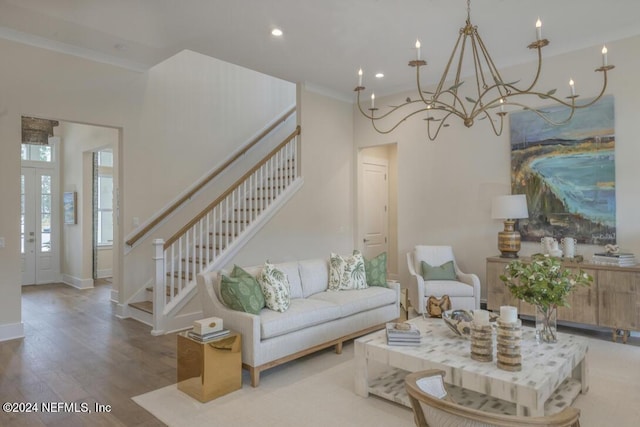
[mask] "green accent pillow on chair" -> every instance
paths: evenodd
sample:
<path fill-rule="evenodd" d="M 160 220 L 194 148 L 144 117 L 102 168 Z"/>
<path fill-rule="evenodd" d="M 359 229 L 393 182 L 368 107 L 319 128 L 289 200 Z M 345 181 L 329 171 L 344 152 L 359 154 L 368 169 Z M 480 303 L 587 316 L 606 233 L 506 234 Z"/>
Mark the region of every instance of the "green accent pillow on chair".
<path fill-rule="evenodd" d="M 421 261 L 421 265 L 422 275 L 425 280 L 449 280 L 453 281 L 457 280 L 457 278 L 453 261 L 449 261 L 439 266 L 432 266 L 424 261 Z"/>
<path fill-rule="evenodd" d="M 255 277 L 238 266 L 235 265 L 230 276 L 222 275 L 221 280 L 220 293 L 225 305 L 234 310 L 258 315 L 265 306 L 265 300 L 260 286 Z"/>
<path fill-rule="evenodd" d="M 370 260 L 365 259 L 364 262 L 366 279 L 368 286 L 373 286 L 388 287 L 387 282 L 387 253 L 383 252 Z"/>

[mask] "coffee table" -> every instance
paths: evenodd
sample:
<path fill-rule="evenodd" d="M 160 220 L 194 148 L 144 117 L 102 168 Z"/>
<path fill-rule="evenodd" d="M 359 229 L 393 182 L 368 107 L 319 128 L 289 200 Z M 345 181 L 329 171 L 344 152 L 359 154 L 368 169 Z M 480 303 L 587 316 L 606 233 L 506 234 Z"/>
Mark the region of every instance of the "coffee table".
<path fill-rule="evenodd" d="M 588 389 L 587 339 L 573 335 L 558 332 L 558 342 L 554 344 L 536 344 L 534 328 L 523 327 L 522 350 L 522 371 L 510 372 L 496 368 L 495 347 L 493 362 L 481 362 L 470 359 L 470 341 L 457 336 L 444 324 L 443 319 L 430 319 L 416 318 L 409 321 L 418 326 L 422 336 L 422 343 L 418 346 L 389 346 L 386 342 L 386 334 L 384 330 L 360 338 L 355 341 L 355 390 L 358 395 L 365 397 L 370 393 L 410 406 L 404 390 L 404 377 L 407 373 L 428 369 L 440 369 L 446 371 L 445 382 L 454 386 L 449 388 L 465 398 L 472 400 L 469 395 L 481 393 L 485 398 L 482 404 L 486 407 L 504 404 L 499 411 L 509 413 L 508 405 L 515 406 L 514 413 L 523 416 L 540 416 L 555 412 L 552 407 L 570 404 L 580 392 L 586 393 Z M 557 404 L 560 400 L 564 401 L 563 405 Z"/>

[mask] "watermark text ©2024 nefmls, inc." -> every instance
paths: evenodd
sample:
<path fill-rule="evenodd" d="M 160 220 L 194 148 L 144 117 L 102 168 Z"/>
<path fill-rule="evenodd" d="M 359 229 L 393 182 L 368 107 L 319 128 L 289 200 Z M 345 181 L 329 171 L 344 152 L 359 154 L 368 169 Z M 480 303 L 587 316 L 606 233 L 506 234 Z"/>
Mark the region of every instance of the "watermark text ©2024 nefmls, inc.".
<path fill-rule="evenodd" d="M 111 412 L 112 408 L 111 405 L 98 403 L 76 402 L 4 402 L 2 405 L 3 412 L 8 413 L 36 413 L 40 412 L 47 413 L 106 413 Z"/>

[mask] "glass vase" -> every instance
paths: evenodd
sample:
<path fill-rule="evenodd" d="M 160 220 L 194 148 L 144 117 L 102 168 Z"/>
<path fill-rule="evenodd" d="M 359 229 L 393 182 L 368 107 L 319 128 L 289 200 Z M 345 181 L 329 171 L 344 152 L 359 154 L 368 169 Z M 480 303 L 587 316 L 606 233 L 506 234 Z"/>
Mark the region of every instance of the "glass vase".
<path fill-rule="evenodd" d="M 539 343 L 557 343 L 557 305 L 551 305 L 546 308 L 542 306 L 536 306 L 536 341 Z"/>

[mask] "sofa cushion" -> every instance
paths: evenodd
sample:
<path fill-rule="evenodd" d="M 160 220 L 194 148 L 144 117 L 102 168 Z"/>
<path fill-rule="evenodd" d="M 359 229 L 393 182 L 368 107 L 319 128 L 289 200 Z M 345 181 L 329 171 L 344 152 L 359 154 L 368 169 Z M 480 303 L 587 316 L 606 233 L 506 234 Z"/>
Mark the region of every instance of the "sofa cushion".
<path fill-rule="evenodd" d="M 473 286 L 461 282 L 448 280 L 432 280 L 434 281 L 425 282 L 425 297 L 432 296 L 440 297 L 444 295 L 447 295 L 451 297 L 472 297 L 474 294 Z"/>
<path fill-rule="evenodd" d="M 421 269 L 422 275 L 424 280 L 457 280 L 454 263 L 453 261 L 446 262 L 441 265 L 437 266 L 433 266 L 426 262 L 421 260 Z"/>
<path fill-rule="evenodd" d="M 363 289 L 367 288 L 366 277 L 364 265 L 364 260 L 361 253 L 356 250 L 351 256 L 343 257 L 334 253 L 331 253 L 329 264 L 329 279 L 328 290 L 340 290 Z"/>
<path fill-rule="evenodd" d="M 260 314 L 261 324 L 261 339 L 268 339 L 327 322 L 331 321 L 340 317 L 340 311 L 339 307 L 332 303 L 325 301 L 301 298 L 302 299 L 292 299 L 289 309 L 285 312 L 281 313 L 269 310 L 265 310 Z"/>
<path fill-rule="evenodd" d="M 270 263 L 266 262 L 258 279 L 262 292 L 265 298 L 265 303 L 268 308 L 275 311 L 282 312 L 286 311 L 289 307 L 290 303 L 290 287 L 287 275 Z"/>
<path fill-rule="evenodd" d="M 396 303 L 396 292 L 392 289 L 381 287 L 370 287 L 370 288 L 359 290 L 348 290 L 337 292 L 333 292 L 329 291 L 316 294 L 307 299 L 314 300 L 323 301 L 334 304 L 339 307 L 340 313 L 340 317 L 345 317 L 362 312 L 374 309 L 383 306 Z"/>
<path fill-rule="evenodd" d="M 230 308 L 237 311 L 242 311 L 254 314 L 259 314 L 266 304 L 261 289 L 254 276 L 236 265 L 234 268 L 230 276 L 222 275 L 221 278 L 220 293 L 225 304 Z"/>
<path fill-rule="evenodd" d="M 370 260 L 364 259 L 365 272 L 367 284 L 369 286 L 377 286 L 388 287 L 387 282 L 387 253 L 383 252 Z"/>
<path fill-rule="evenodd" d="M 326 291 L 328 287 L 329 275 L 329 269 L 327 259 L 311 259 L 307 260 L 299 261 L 300 282 L 301 281 L 303 299 L 317 293 Z"/>
<path fill-rule="evenodd" d="M 274 264 L 274 267 L 278 269 L 284 273 L 287 277 L 289 282 L 290 288 L 290 299 L 299 298 L 303 298 L 303 293 L 300 275 L 298 261 L 294 261 L 292 262 L 286 262 Z"/>

